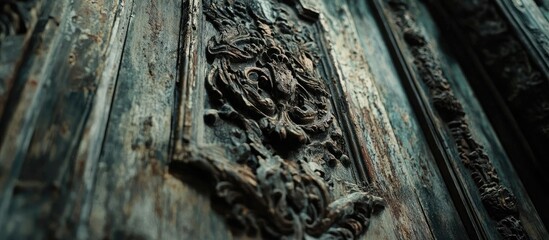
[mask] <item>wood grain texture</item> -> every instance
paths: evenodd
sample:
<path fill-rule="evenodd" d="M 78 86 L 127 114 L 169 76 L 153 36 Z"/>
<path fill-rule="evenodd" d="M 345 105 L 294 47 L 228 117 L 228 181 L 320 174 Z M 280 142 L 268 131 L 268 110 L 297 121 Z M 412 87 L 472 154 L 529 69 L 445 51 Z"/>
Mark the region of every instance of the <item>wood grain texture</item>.
<path fill-rule="evenodd" d="M 373 77 L 375 86 L 378 90 L 397 144 L 400 148 L 400 154 L 393 154 L 395 168 L 404 168 L 408 177 L 402 180 L 401 186 L 412 189 L 411 192 L 404 192 L 402 198 L 408 201 L 416 200 L 424 216 L 434 238 L 444 238 L 449 239 L 454 237 L 458 239 L 464 238 L 464 228 L 459 219 L 445 184 L 442 184 L 443 180 L 437 166 L 424 137 L 420 126 L 406 95 L 400 78 L 394 66 L 395 64 L 389 55 L 389 45 L 383 40 L 381 32 L 382 27 L 375 23 L 374 13 L 367 3 L 348 1 L 350 6 L 356 6 L 350 9 L 354 17 L 356 30 L 366 59 L 376 59 L 376 61 L 368 61 L 369 69 Z M 450 214 L 439 214 L 446 211 Z M 359 94 L 356 99 L 361 99 Z"/>
<path fill-rule="evenodd" d="M 37 122 L 38 111 L 42 106 L 44 97 L 47 96 L 48 86 L 51 82 L 52 70 L 48 66 L 53 64 L 55 52 L 60 48 L 58 42 L 62 40 L 61 29 L 57 22 L 48 20 L 47 14 L 40 14 L 40 26 L 33 37 L 41 41 L 34 41 L 30 47 L 36 54 L 31 61 L 26 61 L 22 68 L 27 70 L 18 76 L 14 88 L 19 92 L 18 97 L 9 107 L 10 111 L 10 117 L 3 118 L 0 157 L 2 161 L 0 187 L 1 195 L 0 202 L 0 222 L 5 222 L 9 219 L 13 219 L 10 224 L 1 225 L 8 234 L 24 229 L 14 229 L 21 223 L 17 221 L 32 221 L 32 217 L 25 217 L 23 213 L 10 217 L 14 213 L 9 213 L 17 204 L 13 203 L 12 197 L 16 198 L 16 186 L 21 186 L 33 189 L 44 187 L 42 183 L 34 184 L 20 184 L 18 179 L 25 159 L 27 155 L 27 150 Z M 57 15 L 51 15 L 60 19 L 66 13 L 66 4 L 51 4 L 47 10 L 56 10 Z M 37 208 L 28 211 L 30 215 L 36 215 L 41 211 Z M 28 228 L 26 234 L 30 234 Z M 23 233 L 18 232 L 16 236 Z"/>
<path fill-rule="evenodd" d="M 370 7 L 365 3 L 349 1 L 348 6 L 338 3 L 327 4 L 323 11 L 328 16 L 326 24 L 332 46 L 334 57 L 340 65 L 341 80 L 353 119 L 361 140 L 372 159 L 367 164 L 375 184 L 388 200 L 386 211 L 381 214 L 381 224 L 372 224 L 372 231 L 366 234 L 372 238 L 391 238 L 391 234 L 398 233 L 396 238 L 430 238 L 453 237 L 462 238 L 463 229 L 440 176 L 412 111 L 407 102 L 407 98 L 389 55 L 386 45 L 381 38 L 380 27 L 376 25 Z M 438 213 L 443 209 L 448 212 L 448 216 L 442 216 Z"/>
<path fill-rule="evenodd" d="M 214 131 L 205 125 L 203 112 L 210 107 L 204 85 L 212 62 L 206 55 L 208 40 L 218 32 L 204 17 L 204 0 L 109 1 L 38 1 L 28 32 L 0 43 L 1 54 L 9 50 L 15 55 L 0 55 L 0 77 L 5 86 L 0 101 L 0 129 L 0 239 L 252 239 L 232 229 L 218 202 L 202 171 L 174 169 L 174 153 L 182 153 L 189 142 L 202 146 L 219 140 L 213 137 Z M 332 172 L 336 186 L 329 194 L 345 197 L 345 181 L 384 198 L 386 208 L 370 218 L 368 230 L 357 239 L 466 239 L 466 230 L 422 129 L 417 114 L 412 107 L 391 53 L 392 46 L 383 39 L 384 27 L 367 1 L 351 0 L 302 0 L 295 10 L 306 12 L 298 24 L 310 24 L 316 35 L 312 41 L 320 45 L 319 55 L 324 58 L 320 68 L 331 95 L 334 113 L 345 132 L 351 159 L 365 169 L 366 178 L 355 167 L 345 168 L 339 162 Z M 437 27 L 421 6 L 417 14 L 451 78 L 457 96 L 470 116 L 475 136 L 487 147 L 486 152 L 500 159 L 494 163 L 505 184 L 516 193 L 526 230 L 541 238 L 546 236 L 523 188 L 487 120 L 459 67 L 439 37 Z M 213 149 L 199 148 L 204 155 L 215 156 Z M 455 168 L 465 173 L 465 169 L 456 163 Z M 310 23 L 318 17 L 316 25 Z"/>
<path fill-rule="evenodd" d="M 97 169 L 97 177 L 88 224 L 90 238 L 139 238 L 152 239 L 182 237 L 191 233 L 185 222 L 189 219 L 195 219 L 207 228 L 207 222 L 193 216 L 207 218 L 212 217 L 207 208 L 201 211 L 200 204 L 208 201 L 200 200 L 200 196 L 190 190 L 167 174 L 171 126 L 175 89 L 178 74 L 177 65 L 182 1 L 139 2 L 135 1 L 131 7 L 132 11 L 125 43 L 105 138 Z M 197 231 L 202 234 L 210 234 L 208 230 Z M 193 211 L 205 212 L 199 215 Z"/>
<path fill-rule="evenodd" d="M 81 142 L 80 141 L 98 85 L 105 83 L 99 76 L 105 68 L 104 58 L 111 53 L 117 54 L 116 48 L 108 39 L 117 37 L 112 24 L 121 16 L 108 13 L 112 8 L 124 12 L 123 4 L 94 2 L 71 3 L 64 1 L 47 4 L 41 16 L 40 25 L 33 37 L 32 55 L 24 63 L 20 81 L 25 83 L 19 98 L 13 105 L 14 110 L 6 128 L 2 146 L 3 167 L 14 156 L 11 175 L 7 179 L 14 184 L 1 189 L 14 194 L 13 199 L 6 198 L 4 203 L 8 210 L 4 219 L 10 219 L 9 224 L 4 225 L 10 234 L 37 238 L 67 236 L 65 224 L 74 224 L 72 220 L 77 219 L 78 210 L 74 213 L 64 211 L 72 208 L 71 193 L 78 188 L 82 177 L 74 159 L 74 155 Z M 12 141 L 20 137 L 21 141 Z M 28 226 L 21 229 L 17 226 Z M 92 22 L 87 19 L 97 19 Z"/>
<path fill-rule="evenodd" d="M 463 86 L 466 82 L 463 74 L 450 53 L 446 52 L 442 43 L 437 40 L 439 34 L 425 8 L 418 8 L 407 1 L 387 3 L 387 14 L 392 23 L 389 30 L 396 33 L 398 48 L 402 50 L 408 66 L 417 76 L 416 80 L 413 76 L 412 81 L 421 81 L 418 92 L 430 99 L 428 100 L 422 97 L 427 104 L 427 109 L 433 109 L 434 124 L 442 136 L 445 152 L 450 155 L 451 162 L 446 163 L 456 170 L 457 180 L 466 185 L 465 192 L 472 204 L 473 217 L 480 220 L 477 232 L 482 238 L 498 238 L 495 228 L 489 218 L 496 219 L 506 215 L 499 215 L 494 209 L 505 209 L 506 207 L 493 206 L 485 199 L 491 194 L 487 194 L 483 178 L 476 177 L 470 178 L 467 173 L 472 172 L 473 177 L 479 169 L 471 169 L 467 162 L 468 158 L 463 158 L 463 151 L 469 147 L 463 148 L 463 142 L 457 141 L 455 147 L 452 139 L 459 136 L 460 131 L 456 131 L 451 124 L 447 127 L 443 126 L 454 118 L 448 112 L 454 111 L 463 113 L 462 121 L 464 129 L 469 128 L 466 122 L 473 118 L 472 130 L 460 130 L 469 132 L 469 139 L 481 139 L 486 142 L 478 143 L 472 145 L 486 146 L 488 139 L 492 139 L 489 146 L 482 148 L 478 148 L 477 153 L 487 152 L 485 157 L 488 161 L 480 161 L 487 165 L 482 176 L 495 175 L 496 184 L 509 184 L 505 181 L 499 183 L 498 175 L 501 179 L 517 179 L 507 158 L 502 147 L 497 142 L 497 138 L 484 118 L 477 102 L 475 102 L 469 86 Z M 511 191 L 519 196 L 515 199 L 512 195 L 508 198 L 511 204 L 508 214 L 513 214 L 510 218 L 528 219 L 526 224 L 527 234 L 537 239 L 547 234 L 528 197 L 524 195 L 524 188 L 514 184 L 504 186 L 511 190 L 503 190 L 503 192 Z M 513 238 L 519 236 L 525 237 L 526 232 L 520 224 L 512 231 L 505 230 L 506 226 L 502 227 L 499 222 L 497 229 L 502 237 Z M 442 86 L 437 88 L 436 84 L 442 83 L 450 71 L 451 75 L 450 88 Z M 469 98 L 456 99 L 453 95 L 454 91 L 464 94 L 469 94 Z M 450 103 L 440 104 L 441 98 L 455 103 L 454 108 Z M 447 89 L 449 96 L 437 93 L 440 89 Z M 475 184 L 479 189 L 480 194 L 475 191 Z M 459 163 L 459 158 L 463 160 L 463 165 Z M 510 175 L 497 174 L 503 172 Z M 453 88 L 459 85 L 458 90 Z M 454 110 L 463 108 L 466 110 Z M 478 140 L 466 140 L 474 142 Z M 532 215 L 535 219 L 529 219 Z M 502 204 L 498 202 L 494 204 Z"/>

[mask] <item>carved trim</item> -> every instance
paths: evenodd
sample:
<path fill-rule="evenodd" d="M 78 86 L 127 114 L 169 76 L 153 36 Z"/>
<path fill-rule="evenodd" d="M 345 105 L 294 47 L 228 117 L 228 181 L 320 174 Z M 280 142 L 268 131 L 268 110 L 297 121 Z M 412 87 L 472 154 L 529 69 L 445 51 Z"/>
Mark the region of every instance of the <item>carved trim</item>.
<path fill-rule="evenodd" d="M 549 143 L 549 93 L 549 79 L 547 74 L 539 64 L 544 64 L 536 62 L 536 58 L 529 53 L 512 28 L 508 20 L 501 12 L 495 0 L 466 1 L 454 0 L 440 3 L 449 13 L 471 45 L 501 96 L 505 99 L 507 107 L 511 110 L 513 116 L 517 121 L 541 164 L 545 167 L 549 166 L 549 161 L 545 161 L 549 155 L 547 147 Z M 547 35 L 534 36 L 541 48 L 547 48 Z M 532 34 L 536 34 L 534 28 Z"/>
<path fill-rule="evenodd" d="M 519 219 L 519 213 L 515 196 L 500 182 L 498 175 L 483 147 L 472 136 L 463 107 L 454 94 L 440 64 L 409 10 L 408 4 L 402 0 L 388 0 L 389 9 L 392 13 L 391 17 L 395 23 L 401 36 L 413 57 L 413 63 L 421 80 L 429 90 L 428 94 L 437 113 L 450 130 L 454 140 L 455 146 L 458 150 L 461 161 L 470 172 L 472 179 L 477 187 L 483 204 L 489 215 L 496 223 L 498 231 L 504 239 L 529 239 Z"/>
<path fill-rule="evenodd" d="M 226 149 L 209 144 L 208 146 L 190 146 L 174 156 L 174 162 L 184 164 L 180 169 L 176 165 L 172 165 L 172 171 L 192 171 L 201 170 L 214 180 L 215 188 L 215 196 L 224 203 L 227 208 L 222 210 L 227 221 L 235 232 L 242 232 L 256 237 L 298 239 L 310 238 L 327 239 L 355 239 L 365 232 L 369 224 L 371 215 L 384 207 L 382 199 L 374 196 L 355 186 L 354 191 L 343 197 L 335 199 L 330 193 L 328 185 L 311 166 L 311 162 L 300 160 L 295 162 L 273 155 L 264 158 L 260 155 L 255 170 L 244 164 L 237 164 L 226 157 Z"/>
<path fill-rule="evenodd" d="M 205 57 L 210 65 L 204 85 L 208 96 L 203 119 L 214 139 L 212 144 L 202 145 L 191 143 L 176 151 L 171 167 L 172 172 L 200 170 L 213 180 L 215 198 L 226 206 L 222 212 L 234 230 L 255 236 L 296 239 L 310 238 L 331 239 L 355 239 L 365 232 L 369 224 L 370 215 L 383 207 L 381 199 L 370 194 L 362 187 L 345 181 L 337 183 L 331 173 L 337 168 L 353 169 L 346 141 L 331 101 L 332 96 L 321 68 L 321 61 L 330 61 L 321 56 L 314 35 L 319 13 L 305 9 L 298 3 L 285 4 L 274 0 L 257 1 L 241 0 L 212 0 L 204 4 L 203 12 L 217 32 L 207 43 Z M 335 185 L 344 192 L 342 197 L 334 191 Z"/>

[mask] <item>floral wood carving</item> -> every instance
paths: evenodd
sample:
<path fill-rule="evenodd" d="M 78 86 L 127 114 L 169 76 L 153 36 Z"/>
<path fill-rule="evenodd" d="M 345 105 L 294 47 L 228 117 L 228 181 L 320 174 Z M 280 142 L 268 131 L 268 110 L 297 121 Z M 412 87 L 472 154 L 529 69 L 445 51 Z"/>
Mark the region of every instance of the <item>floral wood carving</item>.
<path fill-rule="evenodd" d="M 319 69 L 321 59 L 314 35 L 316 23 L 308 21 L 318 16 L 300 16 L 295 11 L 304 9 L 296 3 L 281 3 L 276 1 L 215 0 L 204 4 L 204 14 L 217 32 L 207 43 L 205 56 L 210 64 L 205 84 L 208 95 L 204 120 L 221 144 L 213 144 L 206 146 L 187 145 L 186 149 L 175 155 L 174 162 L 182 163 L 185 168 L 204 170 L 214 181 L 216 198 L 227 205 L 224 214 L 235 230 L 264 237 L 298 239 L 308 238 L 331 239 L 355 239 L 366 231 L 371 214 L 382 208 L 381 199 L 371 195 L 359 186 L 345 182 L 345 193 L 341 196 L 333 193 L 334 181 L 331 175 L 332 169 L 338 167 L 352 169 L 350 158 L 347 153 L 346 141 L 335 115 L 329 88 Z"/>
<path fill-rule="evenodd" d="M 461 160 L 465 167 L 469 169 L 471 176 L 478 189 L 482 202 L 490 217 L 496 222 L 497 230 L 504 239 L 529 239 L 527 234 L 519 218 L 519 213 L 517 199 L 511 191 L 501 184 L 498 174 L 484 148 L 473 137 L 467 121 L 463 106 L 454 94 L 440 64 L 410 12 L 408 4 L 403 0 L 388 0 L 389 6 L 393 13 L 393 18 L 403 38 L 413 57 L 413 62 L 421 79 L 429 90 L 429 95 L 438 114 L 450 130 Z"/>
<path fill-rule="evenodd" d="M 499 93 L 503 96 L 514 117 L 540 160 L 540 165 L 546 169 L 549 165 L 549 152 L 547 147 L 549 143 L 549 93 L 549 79 L 536 62 L 535 58 L 529 54 L 505 16 L 499 9 L 495 0 L 450 0 L 448 1 L 440 1 L 441 5 L 446 8 L 461 30 L 467 38 L 490 76 Z M 534 37 L 542 49 L 549 49 L 546 35 Z M 535 29 L 531 29 L 534 35 L 536 35 Z M 544 52 L 547 58 L 548 52 Z"/>

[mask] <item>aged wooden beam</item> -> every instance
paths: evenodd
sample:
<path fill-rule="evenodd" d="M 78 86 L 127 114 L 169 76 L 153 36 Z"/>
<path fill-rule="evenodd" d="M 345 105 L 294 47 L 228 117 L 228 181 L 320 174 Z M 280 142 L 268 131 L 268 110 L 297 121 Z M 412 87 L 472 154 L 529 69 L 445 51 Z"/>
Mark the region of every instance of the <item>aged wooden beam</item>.
<path fill-rule="evenodd" d="M 519 214 L 517 206 L 517 199 L 508 189 L 500 183 L 499 177 L 489 157 L 482 146 L 473 138 L 463 106 L 455 96 L 437 58 L 429 45 L 426 38 L 418 27 L 414 18 L 411 14 L 406 3 L 393 1 L 389 6 L 393 12 L 394 21 L 400 33 L 413 57 L 415 68 L 421 79 L 428 89 L 428 95 L 438 115 L 451 131 L 462 162 L 471 172 L 472 177 L 480 193 L 482 201 L 490 217 L 496 221 L 498 232 L 506 239 L 529 239 L 528 235 L 518 218 Z"/>
<path fill-rule="evenodd" d="M 467 191 L 467 186 L 460 178 L 458 173 L 451 163 L 451 154 L 444 150 L 445 147 L 442 135 L 435 125 L 434 114 L 432 109 L 428 107 L 428 103 L 425 98 L 421 93 L 421 87 L 412 67 L 406 60 L 404 52 L 405 48 L 398 30 L 390 22 L 391 16 L 391 12 L 384 1 L 373 1 L 372 3 L 378 14 L 378 19 L 385 28 L 385 40 L 391 44 L 392 56 L 395 60 L 395 63 L 403 79 L 403 84 L 407 91 L 410 101 L 416 112 L 417 116 L 425 134 L 442 175 L 445 180 L 453 201 L 459 213 L 460 218 L 467 230 L 467 235 L 473 239 L 486 239 L 487 237 L 479 216 L 475 209 L 475 203 L 471 201 Z"/>

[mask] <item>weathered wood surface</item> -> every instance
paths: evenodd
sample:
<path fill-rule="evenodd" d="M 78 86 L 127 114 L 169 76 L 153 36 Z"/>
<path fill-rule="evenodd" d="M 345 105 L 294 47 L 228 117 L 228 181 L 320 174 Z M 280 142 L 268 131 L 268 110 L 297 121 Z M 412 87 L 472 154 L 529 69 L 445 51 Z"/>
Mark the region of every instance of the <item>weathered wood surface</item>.
<path fill-rule="evenodd" d="M 4 1 L 0 3 L 0 10 L 2 17 L 0 21 L 2 28 L 0 35 L 0 118 L 2 118 L 7 102 L 11 90 L 14 86 L 17 71 L 19 70 L 24 59 L 28 53 L 30 41 L 33 32 L 38 23 L 37 19 L 42 10 L 43 5 L 42 1 L 33 1 L 10 3 Z M 14 11 L 17 9 L 22 9 L 19 11 Z"/>
<path fill-rule="evenodd" d="M 549 192 L 545 191 L 548 181 L 546 173 L 548 138 L 546 134 L 549 113 L 545 107 L 548 102 L 547 93 L 549 80 L 547 70 L 547 44 L 549 24 L 543 14 L 547 1 L 466 1 L 444 2 L 428 1 L 430 7 L 440 25 L 443 35 L 452 35 L 447 38 L 453 48 L 461 48 L 456 53 L 463 68 L 468 80 L 501 141 L 501 142 L 524 184 L 542 219 L 547 222 L 549 209 L 546 203 L 549 199 Z M 486 29 L 487 24 L 494 27 Z"/>
<path fill-rule="evenodd" d="M 366 2 L 352 1 L 347 5 L 341 5 L 336 2 L 327 1 L 325 6 L 321 8 L 326 17 L 325 23 L 334 58 L 339 65 L 341 81 L 357 131 L 371 161 L 366 163 L 372 176 L 374 184 L 383 194 L 388 206 L 378 217 L 373 219 L 372 226 L 365 236 L 373 238 L 405 238 L 428 239 L 435 238 L 462 239 L 466 237 L 465 232 L 452 204 L 428 147 L 423 137 L 419 132 L 421 131 L 405 95 L 398 76 L 388 53 L 387 47 L 382 39 L 379 27 L 375 23 L 373 12 Z M 440 215 L 443 210 L 449 215 Z"/>
<path fill-rule="evenodd" d="M 189 143 L 207 143 L 209 131 L 204 125 L 203 113 L 207 97 L 204 84 L 209 64 L 206 54 L 207 41 L 216 31 L 203 15 L 204 4 L 201 0 L 115 1 L 61 1 L 41 1 L 29 33 L 10 40 L 24 39 L 25 57 L 15 58 L 11 55 L 4 66 L 5 55 L 1 55 L 1 77 L 7 86 L 0 99 L 0 168 L 0 239 L 38 239 L 49 238 L 72 239 L 130 238 L 149 239 L 218 239 L 249 238 L 231 231 L 222 213 L 210 199 L 215 194 L 204 181 L 206 176 L 184 171 L 173 171 L 172 156 Z M 465 239 L 468 235 L 464 226 L 412 107 L 390 53 L 391 46 L 382 38 L 384 28 L 375 17 L 375 11 L 367 1 L 302 1 L 304 9 L 319 11 L 318 39 L 326 50 L 324 57 L 333 64 L 333 78 L 328 80 L 339 109 L 337 114 L 346 115 L 355 139 L 370 182 L 366 184 L 347 170 L 341 170 L 337 177 L 366 187 L 385 200 L 385 208 L 370 218 L 370 225 L 361 239 Z M 544 230 L 511 166 L 481 110 L 453 59 L 436 42 L 436 48 L 452 76 L 453 85 L 468 114 L 476 136 L 497 160 L 494 164 L 504 182 L 521 200 L 521 219 L 533 239 L 546 237 Z M 437 31 L 430 17 L 422 14 L 423 23 L 436 40 Z M 2 54 L 6 45 L 0 45 Z"/>
<path fill-rule="evenodd" d="M 419 12 L 420 10 L 419 19 L 424 19 L 423 25 L 430 41 L 432 41 L 434 49 L 440 49 L 437 56 L 440 60 L 443 71 L 448 74 L 448 80 L 457 99 L 463 106 L 467 121 L 473 138 L 483 147 L 501 182 L 499 183 L 515 195 L 517 199 L 519 218 L 527 233 L 531 239 L 542 239 L 546 238 L 548 233 L 536 210 L 524 188 L 508 157 L 486 115 L 467 81 L 466 77 L 455 56 L 455 51 L 460 51 L 457 49 L 452 49 L 447 45 L 447 41 L 440 33 L 432 16 L 428 16 L 428 11 L 426 6 L 422 4 L 418 4 Z M 467 179 L 469 185 L 473 185 L 474 181 L 470 178 L 465 166 L 457 167 L 462 174 L 462 177 Z M 492 213 L 482 213 L 489 216 Z M 484 217 L 487 219 L 492 217 Z"/>
<path fill-rule="evenodd" d="M 448 51 L 426 8 L 406 1 L 388 3 L 385 13 L 391 23 L 389 28 L 397 38 L 397 49 L 401 49 L 405 64 L 414 76 L 409 77 L 419 90 L 419 100 L 426 103 L 424 108 L 431 112 L 432 129 L 442 138 L 440 150 L 449 157 L 444 164 L 440 165 L 441 169 L 447 166 L 455 172 L 456 181 L 465 186 L 457 190 L 468 197 L 463 201 L 468 201 L 471 206 L 464 206 L 465 210 L 472 211 L 464 218 L 471 218 L 465 222 L 474 222 L 471 226 L 479 237 L 490 238 L 502 237 L 508 239 L 527 237 L 534 238 L 543 238 L 547 233 L 532 204 L 529 200 L 503 149 L 499 144 L 496 136 L 470 90 L 462 71 L 452 55 L 452 51 Z M 503 202 L 491 201 L 492 196 L 507 200 Z M 517 179 L 517 181 L 508 181 L 508 179 Z"/>

